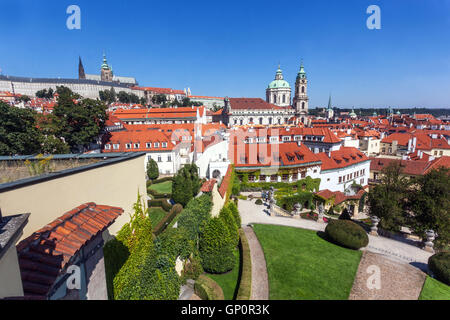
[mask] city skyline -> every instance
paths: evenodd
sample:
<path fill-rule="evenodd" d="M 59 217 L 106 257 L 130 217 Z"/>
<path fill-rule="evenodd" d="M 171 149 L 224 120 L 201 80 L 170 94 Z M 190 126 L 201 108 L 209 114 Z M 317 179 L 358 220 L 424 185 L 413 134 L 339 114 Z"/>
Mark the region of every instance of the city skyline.
<path fill-rule="evenodd" d="M 81 8 L 81 30 L 67 30 L 66 25 L 68 3 L 52 2 L 41 4 L 20 1 L 0 5 L 0 26 L 8 31 L 4 40 L 11 49 L 0 52 L 0 67 L 4 75 L 34 77 L 77 78 L 78 56 L 82 57 L 86 73 L 99 74 L 103 51 L 117 74 L 135 77 L 141 86 L 167 87 L 178 89 L 190 88 L 194 95 L 264 98 L 267 85 L 273 80 L 279 62 L 285 78 L 293 89 L 302 58 L 309 81 L 310 108 L 326 107 L 331 93 L 334 105 L 344 108 L 411 107 L 447 108 L 450 94 L 445 84 L 450 80 L 450 44 L 442 40 L 443 32 L 449 25 L 449 1 L 430 1 L 426 3 L 401 1 L 393 3 L 385 1 L 351 1 L 341 4 L 319 1 L 313 4 L 302 1 L 288 4 L 289 10 L 281 12 L 273 4 L 250 1 L 240 4 L 215 4 L 210 6 L 196 1 L 188 6 L 171 4 L 182 9 L 176 11 L 161 3 L 133 3 L 139 10 L 116 3 L 79 1 L 77 5 Z M 381 8 L 381 30 L 370 30 L 366 27 L 367 7 L 375 3 Z M 62 12 L 57 17 L 53 12 Z"/>

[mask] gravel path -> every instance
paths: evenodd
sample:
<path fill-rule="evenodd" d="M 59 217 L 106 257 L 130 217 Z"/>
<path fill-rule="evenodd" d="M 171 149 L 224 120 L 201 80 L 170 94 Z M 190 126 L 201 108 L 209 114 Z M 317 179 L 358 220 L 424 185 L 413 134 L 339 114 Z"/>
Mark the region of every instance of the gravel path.
<path fill-rule="evenodd" d="M 251 300 L 269 300 L 269 285 L 265 257 L 261 246 L 252 228 L 246 225 L 243 229 L 247 238 L 249 244 L 250 250 L 251 259 L 252 267 L 252 283 Z"/>
<path fill-rule="evenodd" d="M 349 298 L 349 300 L 417 300 L 421 292 L 426 276 L 426 274 L 414 267 L 406 263 L 401 263 L 371 252 L 365 251 L 360 262 L 357 273 Z M 376 280 L 379 274 L 378 280 Z"/>

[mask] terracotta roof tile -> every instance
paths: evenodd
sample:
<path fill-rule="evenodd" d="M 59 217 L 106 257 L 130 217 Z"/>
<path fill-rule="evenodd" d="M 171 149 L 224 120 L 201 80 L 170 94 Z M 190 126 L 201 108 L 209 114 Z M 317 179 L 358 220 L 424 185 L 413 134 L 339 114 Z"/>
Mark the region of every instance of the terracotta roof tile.
<path fill-rule="evenodd" d="M 101 205 L 97 205 L 94 203 L 87 203 L 71 210 L 23 240 L 17 246 L 18 257 L 24 291 L 25 296 L 41 297 L 46 296 L 49 290 L 61 272 L 66 266 L 78 253 L 85 244 L 95 237 L 94 236 L 108 228 L 123 211 L 121 208 Z"/>

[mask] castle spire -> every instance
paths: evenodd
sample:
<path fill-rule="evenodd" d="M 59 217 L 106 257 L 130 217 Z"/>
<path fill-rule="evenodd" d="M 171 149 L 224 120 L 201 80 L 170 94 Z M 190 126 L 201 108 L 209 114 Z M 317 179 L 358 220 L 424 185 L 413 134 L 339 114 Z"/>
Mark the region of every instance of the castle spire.
<path fill-rule="evenodd" d="M 84 68 L 83 64 L 82 63 L 81 57 L 79 55 L 79 59 L 78 74 L 78 78 L 81 79 L 86 79 Z"/>

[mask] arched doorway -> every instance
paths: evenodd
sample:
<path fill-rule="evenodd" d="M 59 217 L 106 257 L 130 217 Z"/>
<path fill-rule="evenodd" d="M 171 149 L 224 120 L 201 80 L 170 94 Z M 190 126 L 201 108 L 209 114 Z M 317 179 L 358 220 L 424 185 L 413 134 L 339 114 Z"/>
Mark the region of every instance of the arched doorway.
<path fill-rule="evenodd" d="M 216 170 L 213 171 L 212 176 L 215 180 L 216 179 L 220 178 L 220 174 L 221 175 L 220 171 L 216 169 Z"/>

